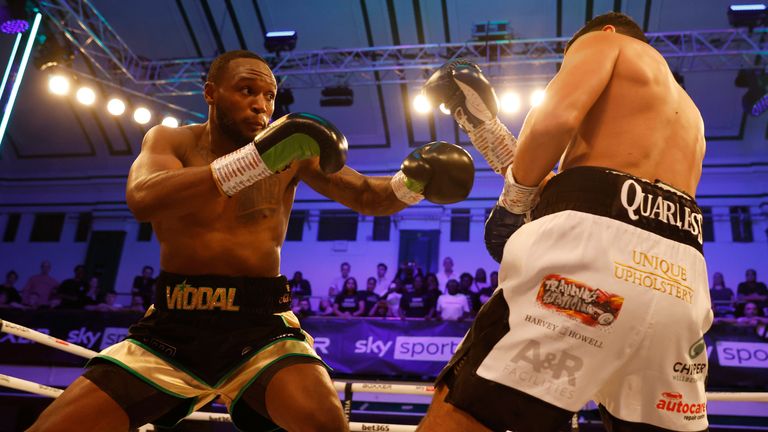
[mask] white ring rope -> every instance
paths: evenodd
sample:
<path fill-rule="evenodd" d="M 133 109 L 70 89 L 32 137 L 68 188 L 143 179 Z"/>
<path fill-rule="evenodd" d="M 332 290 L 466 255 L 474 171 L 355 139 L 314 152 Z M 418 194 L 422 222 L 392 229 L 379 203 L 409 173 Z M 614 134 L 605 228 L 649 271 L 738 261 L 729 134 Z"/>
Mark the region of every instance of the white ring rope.
<path fill-rule="evenodd" d="M 38 343 L 88 359 L 95 357 L 99 353 L 11 322 L 0 320 L 0 331 L 22 337 Z M 376 383 L 353 383 L 334 381 L 334 386 L 337 392 L 394 394 L 431 396 L 436 389 L 431 385 L 419 385 Z M 55 398 L 64 393 L 62 389 L 47 386 L 30 381 L 0 374 L 0 385 L 22 391 Z M 707 401 L 767 402 L 768 402 L 768 392 L 707 392 Z M 349 422 L 351 431 L 386 430 L 392 432 L 412 432 L 416 430 L 416 426 L 372 423 Z M 225 413 L 203 412 L 195 412 L 184 418 L 188 420 L 223 422 L 231 422 L 231 417 Z"/>

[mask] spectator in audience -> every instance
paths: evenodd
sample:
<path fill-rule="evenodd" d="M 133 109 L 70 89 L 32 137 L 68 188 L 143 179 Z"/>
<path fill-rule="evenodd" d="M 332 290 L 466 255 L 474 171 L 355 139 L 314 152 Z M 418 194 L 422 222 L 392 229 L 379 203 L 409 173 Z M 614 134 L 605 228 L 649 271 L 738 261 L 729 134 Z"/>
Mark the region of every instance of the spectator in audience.
<path fill-rule="evenodd" d="M 49 301 L 59 284 L 57 280 L 49 276 L 52 267 L 50 261 L 44 260 L 40 264 L 41 274 L 31 276 L 27 281 L 21 292 L 23 303 L 29 305 L 36 304 L 35 308 L 49 305 Z M 37 295 L 35 301 L 29 298 L 33 293 Z"/>
<path fill-rule="evenodd" d="M 395 279 L 400 280 L 402 284 L 406 291 L 412 290 L 413 286 L 413 280 L 415 275 L 417 274 L 416 269 L 416 264 L 413 262 L 407 262 L 402 264 L 401 264 L 395 277 Z"/>
<path fill-rule="evenodd" d="M 467 296 L 473 315 L 479 311 L 480 306 L 480 302 L 478 294 L 472 291 L 472 287 L 474 282 L 473 276 L 469 272 L 465 272 L 460 274 L 459 281 L 459 292 Z"/>
<path fill-rule="evenodd" d="M 154 301 L 155 279 L 153 278 L 154 270 L 153 266 L 145 265 L 142 270 L 142 274 L 134 278 L 131 293 L 140 295 L 143 299 L 144 308 L 147 309 Z"/>
<path fill-rule="evenodd" d="M 401 318 L 419 318 L 432 319 L 434 316 L 435 306 L 431 296 L 427 294 L 423 281 L 421 277 L 414 278 L 413 291 L 403 293 L 400 302 L 399 313 Z"/>
<path fill-rule="evenodd" d="M 486 271 L 482 268 L 477 268 L 471 288 L 471 292 L 478 293 L 483 289 L 489 286 L 487 279 Z"/>
<path fill-rule="evenodd" d="M 20 308 L 22 305 L 22 299 L 18 291 L 16 290 L 15 285 L 18 279 L 18 275 L 14 270 L 10 270 L 6 275 L 5 282 L 0 287 L 0 307 L 11 307 Z"/>
<path fill-rule="evenodd" d="M 733 315 L 734 311 L 734 294 L 732 290 L 725 285 L 723 275 L 719 272 L 715 272 L 713 275 L 713 280 L 710 289 L 710 296 L 712 304 L 712 308 L 715 316 L 722 316 Z"/>
<path fill-rule="evenodd" d="M 443 293 L 439 286 L 439 282 L 437 278 L 435 273 L 429 272 L 424 278 L 425 287 L 427 294 L 431 296 L 434 304 L 436 304 L 438 299 Z"/>
<path fill-rule="evenodd" d="M 94 309 L 89 307 L 97 305 L 101 302 L 102 296 L 99 278 L 96 276 L 91 276 L 88 280 L 87 287 L 87 291 L 83 295 L 80 300 L 80 306 L 88 310 L 92 310 Z"/>
<path fill-rule="evenodd" d="M 336 296 L 334 303 L 334 312 L 336 316 L 344 317 L 348 318 L 362 316 L 365 309 L 365 303 L 363 298 L 358 291 L 357 280 L 353 277 L 348 277 L 344 283 L 344 290 Z"/>
<path fill-rule="evenodd" d="M 340 292 L 344 289 L 346 280 L 351 277 L 350 275 L 351 269 L 351 265 L 347 262 L 343 262 L 340 266 L 340 276 L 336 277 L 331 283 L 331 287 L 332 286 L 336 288 L 336 292 Z"/>
<path fill-rule="evenodd" d="M 95 305 L 91 305 L 86 307 L 87 310 L 94 310 L 102 312 L 109 312 L 122 310 L 123 306 L 117 303 L 116 304 L 117 294 L 114 290 L 111 290 L 106 293 L 102 302 Z"/>
<path fill-rule="evenodd" d="M 377 264 L 376 287 L 375 291 L 379 296 L 383 296 L 387 293 L 389 285 L 391 281 L 386 275 L 388 269 L 387 265 L 383 263 Z"/>
<path fill-rule="evenodd" d="M 289 283 L 293 297 L 299 299 L 312 296 L 311 285 L 309 281 L 303 278 L 303 275 L 301 271 L 296 271 L 293 276 Z"/>
<path fill-rule="evenodd" d="M 388 291 L 382 298 L 387 302 L 389 310 L 390 316 L 397 317 L 399 316 L 399 309 L 400 301 L 402 297 L 404 290 L 402 282 L 398 279 L 394 279 L 390 284 Z"/>
<path fill-rule="evenodd" d="M 756 281 L 756 271 L 753 269 L 748 269 L 745 274 L 746 280 L 738 285 L 737 292 L 739 301 L 754 301 L 759 302 L 760 306 L 765 306 L 766 299 L 768 299 L 768 289 L 764 283 Z"/>
<path fill-rule="evenodd" d="M 482 289 L 477 293 L 477 297 L 478 301 L 481 306 L 486 303 L 490 299 L 496 289 L 489 286 Z"/>
<path fill-rule="evenodd" d="M 451 279 L 455 279 L 457 275 L 454 271 L 454 263 L 452 257 L 446 256 L 443 260 L 442 264 L 444 269 L 436 274 L 438 279 L 441 292 L 446 289 L 447 281 Z"/>
<path fill-rule="evenodd" d="M 380 297 L 375 291 L 377 286 L 377 280 L 373 277 L 369 277 L 367 281 L 366 287 L 366 291 L 362 295 L 365 305 L 363 315 L 368 316 L 370 312 L 379 301 Z"/>
<path fill-rule="evenodd" d="M 56 291 L 57 296 L 60 301 L 58 308 L 63 309 L 79 309 L 83 307 L 83 299 L 88 289 L 88 285 L 86 270 L 84 265 L 76 265 L 73 271 L 74 273 L 72 278 L 64 280 L 59 286 Z"/>
<path fill-rule="evenodd" d="M 144 313 L 146 309 L 144 306 L 144 300 L 142 296 L 137 294 L 133 294 L 131 298 L 131 305 L 125 310 L 140 312 Z"/>
<path fill-rule="evenodd" d="M 454 279 L 447 281 L 447 293 L 441 295 L 438 299 L 436 308 L 439 319 L 450 321 L 461 321 L 470 315 L 470 309 L 468 300 L 466 296 L 459 293 L 459 283 Z"/>
<path fill-rule="evenodd" d="M 338 295 L 339 291 L 335 286 L 330 286 L 328 289 L 328 298 L 331 302 L 332 303 L 334 302 L 337 295 Z"/>
<path fill-rule="evenodd" d="M 490 281 L 489 283 L 489 287 L 493 290 L 495 290 L 498 286 L 498 272 L 496 271 L 492 271 L 489 276 Z"/>
<path fill-rule="evenodd" d="M 378 301 L 370 311 L 367 316 L 371 317 L 382 318 L 392 317 L 387 300 L 383 298 Z"/>
<path fill-rule="evenodd" d="M 297 308 L 294 309 L 294 313 L 300 320 L 303 319 L 308 318 L 315 315 L 315 313 L 312 309 L 310 301 L 308 297 L 304 297 L 299 299 L 298 303 Z"/>
<path fill-rule="evenodd" d="M 51 307 L 55 307 L 58 303 L 58 301 L 53 293 L 49 298 L 56 301 L 52 302 L 54 306 L 51 306 L 51 303 L 42 304 L 40 300 L 40 295 L 36 292 L 31 292 L 24 301 L 22 305 L 24 309 L 34 310 L 41 309 L 47 309 Z"/>
<path fill-rule="evenodd" d="M 324 298 L 319 301 L 317 316 L 335 316 L 334 305 L 334 301 L 328 298 Z"/>

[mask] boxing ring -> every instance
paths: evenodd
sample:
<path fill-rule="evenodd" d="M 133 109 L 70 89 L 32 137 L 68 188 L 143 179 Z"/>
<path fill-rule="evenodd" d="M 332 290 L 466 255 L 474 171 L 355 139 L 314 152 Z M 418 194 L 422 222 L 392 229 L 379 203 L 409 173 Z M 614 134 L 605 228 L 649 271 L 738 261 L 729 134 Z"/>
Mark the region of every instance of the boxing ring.
<path fill-rule="evenodd" d="M 353 395 L 362 393 L 369 394 L 389 394 L 422 396 L 431 397 L 434 392 L 434 387 L 430 385 L 415 385 L 380 382 L 372 383 L 361 383 L 334 381 L 335 390 L 344 396 L 340 399 L 346 416 L 349 420 Z M 8 321 L 0 320 L 0 333 L 5 333 L 21 337 L 37 343 L 87 359 L 95 357 L 97 352 L 63 340 Z M 58 397 L 65 390 L 10 376 L 0 373 L 0 386 L 52 398 Z M 768 392 L 707 392 L 707 401 L 744 402 L 761 402 L 768 403 Z M 349 421 L 351 431 L 372 431 L 411 432 L 416 430 L 416 426 L 380 423 L 354 422 Z M 222 422 L 231 422 L 230 414 L 211 412 L 194 412 L 183 420 Z M 156 430 L 152 425 L 146 425 L 138 429 L 143 432 Z M 573 427 L 575 431 L 578 427 L 575 413 Z"/>

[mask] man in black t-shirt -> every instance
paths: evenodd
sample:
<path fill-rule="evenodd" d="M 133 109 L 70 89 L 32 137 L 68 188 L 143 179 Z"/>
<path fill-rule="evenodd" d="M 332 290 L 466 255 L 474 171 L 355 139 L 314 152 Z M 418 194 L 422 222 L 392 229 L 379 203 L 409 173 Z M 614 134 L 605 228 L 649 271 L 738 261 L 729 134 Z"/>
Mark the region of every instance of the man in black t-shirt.
<path fill-rule="evenodd" d="M 400 300 L 400 306 L 399 311 L 401 318 L 422 318 L 431 319 L 434 317 L 435 305 L 433 297 L 427 293 L 423 286 L 424 285 L 416 284 L 413 291 L 404 293 Z"/>

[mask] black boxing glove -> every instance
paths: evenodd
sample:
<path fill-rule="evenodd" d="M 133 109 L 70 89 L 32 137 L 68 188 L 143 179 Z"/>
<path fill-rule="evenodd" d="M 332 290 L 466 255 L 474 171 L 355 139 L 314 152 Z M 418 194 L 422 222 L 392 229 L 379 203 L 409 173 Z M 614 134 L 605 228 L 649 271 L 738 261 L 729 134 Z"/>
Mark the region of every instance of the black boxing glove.
<path fill-rule="evenodd" d="M 466 60 L 459 59 L 445 64 L 430 77 L 423 88 L 424 95 L 435 105 L 444 104 L 451 112 L 455 120 L 468 135 L 471 141 L 495 172 L 503 175 L 503 170 L 512 163 L 517 141 L 513 134 L 497 118 L 498 104 L 495 92 L 476 64 Z"/>
<path fill-rule="evenodd" d="M 431 202 L 439 204 L 448 204 L 465 200 L 472 188 L 474 177 L 474 163 L 468 152 L 459 146 L 441 141 L 425 144 L 411 152 L 401 165 L 401 170 L 392 177 L 391 184 L 396 196 L 402 201 L 410 205 L 415 204 L 425 198 Z"/>
<path fill-rule="evenodd" d="M 231 196 L 253 183 L 283 170 L 293 161 L 319 156 L 321 170 L 327 174 L 338 172 L 345 164 L 348 145 L 345 136 L 332 124 L 323 118 L 307 113 L 291 113 L 275 121 L 255 137 L 253 141 L 243 147 L 213 161 L 210 166 L 216 183 L 223 194 Z"/>

